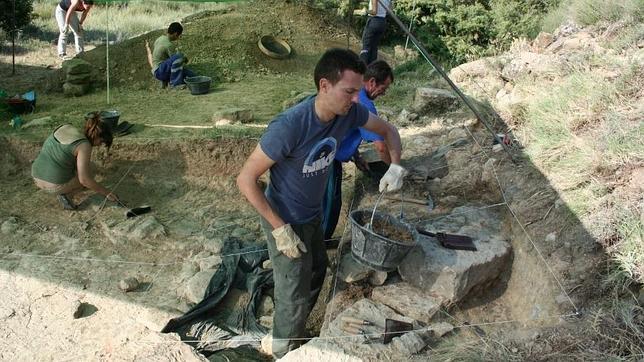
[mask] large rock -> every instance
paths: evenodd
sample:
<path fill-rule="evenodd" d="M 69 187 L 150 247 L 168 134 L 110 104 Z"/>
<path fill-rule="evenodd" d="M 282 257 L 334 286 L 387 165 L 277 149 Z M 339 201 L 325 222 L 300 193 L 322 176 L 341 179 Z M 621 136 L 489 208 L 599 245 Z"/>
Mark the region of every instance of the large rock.
<path fill-rule="evenodd" d="M 105 234 L 114 244 L 124 244 L 128 241 L 134 241 L 141 242 L 145 240 L 155 239 L 167 235 L 164 226 L 157 221 L 155 217 L 151 215 L 128 219 L 115 225 L 112 225 L 106 222 L 101 222 Z"/>
<path fill-rule="evenodd" d="M 86 74 L 91 73 L 94 67 L 86 61 L 78 58 L 74 58 L 63 62 L 62 67 L 66 75 Z"/>
<path fill-rule="evenodd" d="M 532 42 L 532 46 L 535 52 L 541 52 L 553 42 L 554 38 L 552 34 L 547 32 L 540 32 L 537 36 Z"/>
<path fill-rule="evenodd" d="M 458 98 L 451 91 L 435 88 L 421 88 L 416 88 L 416 92 L 414 100 L 413 108 L 416 113 L 424 115 L 438 115 L 447 111 L 455 109 L 458 105 Z"/>
<path fill-rule="evenodd" d="M 90 85 L 86 83 L 84 84 L 74 84 L 67 82 L 66 81 L 63 85 L 63 94 L 67 96 L 75 96 L 75 97 L 84 95 L 89 91 L 90 87 Z"/>
<path fill-rule="evenodd" d="M 207 287 L 211 279 L 215 272 L 215 270 L 207 270 L 199 272 L 189 279 L 185 287 L 183 295 L 186 300 L 190 303 L 196 304 L 200 302 L 203 298 Z"/>
<path fill-rule="evenodd" d="M 501 273 L 511 269 L 511 246 L 501 233 L 500 227 L 502 214 L 494 209 L 481 209 L 477 207 L 464 206 L 453 209 L 452 215 L 431 222 L 423 226 L 426 230 L 460 234 L 472 237 L 478 250 L 474 251 L 453 250 L 442 247 L 434 237 L 420 236 L 419 245 L 408 254 L 399 267 L 399 272 L 404 280 L 428 293 L 442 298 L 447 302 L 456 303 L 468 294 L 474 287 L 491 282 L 499 277 Z"/>
<path fill-rule="evenodd" d="M 501 73 L 501 77 L 506 81 L 510 81 L 514 82 L 518 79 L 529 75 L 533 77 L 553 77 L 563 72 L 564 68 L 563 62 L 555 55 L 534 53 L 534 52 L 525 51 L 515 55 L 509 63 L 505 65 Z"/>
<path fill-rule="evenodd" d="M 449 73 L 451 79 L 457 83 L 469 78 L 485 78 L 489 75 L 498 73 L 500 70 L 498 67 L 498 61 L 494 58 L 483 58 L 467 63 L 465 63 L 451 69 Z"/>
<path fill-rule="evenodd" d="M 386 305 L 406 316 L 425 323 L 429 323 L 434 315 L 438 312 L 443 302 L 442 298 L 433 296 L 405 282 L 402 282 L 379 287 L 373 289 L 371 299 L 375 301 Z"/>
<path fill-rule="evenodd" d="M 327 328 L 322 330 L 319 338 L 315 338 L 283 357 L 280 361 L 352 361 L 392 361 L 405 360 L 409 358 L 410 350 L 418 350 L 421 342 L 417 336 L 407 337 L 403 340 L 384 345 L 380 335 L 384 330 L 384 322 L 386 318 L 412 323 L 412 320 L 403 316 L 386 306 L 367 299 L 361 299 L 343 311 L 330 323 Z M 342 330 L 343 323 L 342 318 L 346 316 L 371 321 L 376 325 L 363 327 L 364 332 L 372 337 L 380 337 L 373 343 L 365 343 L 365 337 L 348 333 Z"/>
<path fill-rule="evenodd" d="M 483 58 L 472 62 L 462 64 L 452 69 L 449 74 L 451 79 L 460 87 L 466 90 L 469 96 L 479 97 L 483 96 L 488 97 L 492 96 L 504 86 L 504 82 L 500 75 L 503 66 L 507 61 L 503 56 Z"/>
<path fill-rule="evenodd" d="M 71 74 L 67 75 L 66 80 L 67 83 L 76 84 L 87 84 L 91 83 L 91 74 L 89 73 L 86 73 L 82 74 Z"/>

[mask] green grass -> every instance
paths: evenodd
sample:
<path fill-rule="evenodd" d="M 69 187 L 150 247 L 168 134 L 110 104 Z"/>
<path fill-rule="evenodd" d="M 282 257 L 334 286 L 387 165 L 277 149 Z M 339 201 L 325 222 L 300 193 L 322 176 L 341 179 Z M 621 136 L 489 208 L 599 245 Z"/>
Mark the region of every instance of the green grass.
<path fill-rule="evenodd" d="M 630 278 L 644 282 L 644 226 L 641 215 L 641 210 L 638 210 L 634 209 L 626 209 L 621 212 L 621 216 L 618 222 L 617 229 L 620 239 L 617 245 L 614 246 L 615 250 L 614 258 Z"/>
<path fill-rule="evenodd" d="M 598 239 L 608 247 L 608 251 L 626 273 L 639 282 L 644 282 L 644 246 L 642 239 L 641 211 L 613 194 L 616 170 L 634 168 L 644 160 L 644 123 L 641 119 L 641 90 L 644 85 L 644 73 L 642 65 L 621 56 L 604 55 L 600 57 L 591 55 L 579 57 L 573 70 L 556 81 L 527 79 L 519 80 L 516 85 L 530 94 L 539 96 L 527 98 L 524 104 L 515 112 L 514 117 L 521 119 L 517 133 L 525 146 L 526 154 L 547 176 L 570 208 Z M 605 78 L 612 70 L 616 70 L 617 78 Z M 609 218 L 605 222 L 595 218 Z"/>
<path fill-rule="evenodd" d="M 625 42 L 625 44 L 617 44 L 618 47 L 633 44 L 636 39 L 636 34 L 642 34 L 642 23 L 644 19 L 644 1 L 638 0 L 571 0 L 569 1 L 562 1 L 559 6 L 550 11 L 542 20 L 542 30 L 549 32 L 553 32 L 556 28 L 570 20 L 582 26 L 593 25 L 601 23 L 608 24 L 619 22 L 627 29 L 624 33 L 633 33 L 628 42 L 629 35 L 621 38 L 620 43 Z M 607 43 L 608 46 L 616 46 L 616 44 Z"/>
<path fill-rule="evenodd" d="M 209 94 L 197 96 L 191 95 L 188 90 L 164 90 L 159 87 L 151 89 L 147 88 L 135 90 L 127 88 L 113 88 L 110 93 L 111 103 L 107 104 L 106 99 L 107 95 L 105 90 L 97 90 L 81 98 L 84 107 L 78 107 L 77 101 L 67 98 L 67 101 L 61 101 L 61 95 L 45 93 L 38 96 L 38 112 L 22 117 L 25 121 L 48 116 L 53 118 L 55 124 L 70 123 L 80 125 L 86 112 L 90 110 L 118 109 L 121 113 L 121 120 L 137 124 L 214 125 L 212 118 L 214 114 L 232 107 L 251 110 L 256 124 L 265 124 L 281 111 L 282 101 L 290 97 L 291 93 L 305 90 L 309 80 L 294 76 L 285 78 L 278 82 L 269 76 L 256 76 L 248 79 L 244 82 L 215 85 Z M 133 137 L 180 137 L 183 133 L 192 136 L 203 134 L 207 135 L 209 131 L 181 130 L 162 128 L 147 128 L 139 135 Z M 244 135 L 246 131 L 250 137 L 257 137 L 257 127 L 244 127 L 249 130 L 242 132 L 239 126 L 223 127 L 230 134 Z M 4 124 L 0 129 L 0 134 L 14 132 Z M 247 91 L 254 88 L 254 92 Z"/>

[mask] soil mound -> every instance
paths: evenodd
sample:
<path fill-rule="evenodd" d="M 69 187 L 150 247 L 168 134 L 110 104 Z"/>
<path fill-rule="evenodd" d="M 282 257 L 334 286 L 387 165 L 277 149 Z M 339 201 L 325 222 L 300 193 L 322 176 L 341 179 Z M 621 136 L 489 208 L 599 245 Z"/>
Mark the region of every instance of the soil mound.
<path fill-rule="evenodd" d="M 309 74 L 321 53 L 329 47 L 346 47 L 348 28 L 334 19 L 304 5 L 280 1 L 254 1 L 235 5 L 225 10 L 205 12 L 183 19 L 184 32 L 177 46 L 189 59 L 188 67 L 200 74 L 212 77 L 215 82 L 231 82 L 238 81 L 261 74 L 300 73 Z M 151 43 L 166 30 L 160 29 L 125 41 L 109 47 L 109 60 L 111 80 L 118 87 L 138 87 L 155 83 L 149 72 L 144 44 L 146 39 Z M 272 59 L 264 55 L 257 46 L 257 42 L 263 35 L 271 35 L 281 38 L 289 43 L 293 51 L 290 57 L 282 60 Z M 106 46 L 100 46 L 86 53 L 83 58 L 98 67 L 103 75 L 101 80 L 105 82 Z M 351 46 L 358 44 L 358 40 L 352 37 L 350 41 Z"/>

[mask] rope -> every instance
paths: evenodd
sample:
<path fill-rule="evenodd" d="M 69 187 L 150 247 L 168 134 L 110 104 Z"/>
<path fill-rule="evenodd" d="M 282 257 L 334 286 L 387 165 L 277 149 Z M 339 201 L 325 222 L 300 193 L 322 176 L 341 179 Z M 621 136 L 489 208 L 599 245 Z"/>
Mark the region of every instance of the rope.
<path fill-rule="evenodd" d="M 371 338 L 394 334 L 398 335 L 402 332 L 382 332 L 363 333 L 356 335 L 330 336 L 318 337 L 304 337 L 282 338 L 274 338 L 273 341 L 301 341 L 306 342 L 314 339 L 327 341 L 338 340 L 357 339 L 364 340 L 365 337 Z M 547 320 L 574 317 L 578 315 L 577 313 L 566 314 L 550 316 L 534 319 L 521 319 L 488 322 L 460 324 L 453 327 L 456 329 L 471 328 L 485 326 L 518 323 L 537 322 Z M 242 339 L 233 339 L 190 339 L 175 341 L 171 341 L 149 342 L 156 344 L 198 343 L 225 342 L 260 343 L 261 339 L 256 338 Z M 412 329 L 404 332 L 425 332 L 433 330 L 432 326 Z"/>

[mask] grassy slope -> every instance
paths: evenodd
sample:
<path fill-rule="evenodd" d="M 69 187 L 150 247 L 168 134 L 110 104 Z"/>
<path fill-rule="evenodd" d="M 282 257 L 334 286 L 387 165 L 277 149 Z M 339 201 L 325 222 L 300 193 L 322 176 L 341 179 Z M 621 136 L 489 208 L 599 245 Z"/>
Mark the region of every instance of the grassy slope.
<path fill-rule="evenodd" d="M 548 175 L 572 209 L 615 258 L 628 277 L 644 284 L 644 249 L 642 216 L 643 196 L 635 194 L 631 184 L 644 163 L 644 125 L 642 121 L 644 92 L 644 65 L 642 61 L 643 52 L 637 45 L 644 35 L 643 15 L 644 4 L 633 1 L 609 1 L 580 0 L 567 3 L 558 9 L 546 20 L 549 24 L 569 18 L 582 25 L 595 25 L 597 30 L 616 23 L 618 31 L 601 45 L 612 50 L 600 55 L 589 53 L 574 62 L 574 69 L 565 77 L 552 81 L 544 79 L 528 80 L 517 85 L 530 94 L 540 95 L 528 100 L 516 116 L 525 120 L 519 128 L 528 154 Z"/>
<path fill-rule="evenodd" d="M 161 29 L 123 41 L 110 47 L 110 104 L 107 104 L 107 90 L 100 88 L 81 98 L 65 98 L 58 92 L 40 93 L 38 99 L 38 112 L 24 117 L 26 121 L 51 115 L 57 123 L 67 122 L 80 124 L 85 113 L 90 110 L 113 108 L 121 110 L 123 120 L 139 124 L 212 125 L 212 115 L 229 108 L 243 108 L 251 110 L 257 123 L 265 123 L 282 110 L 283 101 L 302 91 L 313 89 L 312 69 L 320 54 L 329 46 L 346 46 L 346 37 L 340 32 L 326 26 L 327 19 L 306 8 L 280 1 L 261 1 L 204 7 L 212 12 L 195 16 L 184 22 L 185 30 L 178 47 L 191 59 L 189 67 L 214 79 L 212 90 L 208 95 L 193 96 L 187 91 L 160 90 L 160 85 L 150 73 L 145 54 L 144 39 L 152 41 L 164 31 Z M 170 20 L 198 9 L 196 4 L 178 4 L 167 2 L 152 2 L 151 7 L 134 1 L 129 7 L 117 11 L 120 16 L 112 16 L 127 35 L 137 34 L 141 27 L 164 27 Z M 257 39 L 263 34 L 276 34 L 290 42 L 295 56 L 283 61 L 273 60 L 263 55 L 256 46 Z M 34 22 L 43 32 L 34 32 L 27 44 L 45 46 L 46 33 L 53 31 L 54 20 L 45 16 L 50 10 L 51 1 L 35 3 L 40 18 Z M 97 67 L 100 85 L 105 86 L 105 48 L 99 35 L 93 40 L 97 46 L 82 57 Z M 187 131 L 146 129 L 129 137 L 175 137 L 187 134 L 197 137 L 209 133 L 202 131 Z M 95 8 L 85 30 L 90 34 L 90 40 L 105 30 L 105 9 Z M 42 128 L 23 132 L 37 137 L 43 137 L 47 130 Z M 232 126 L 231 131 L 254 137 L 258 133 L 253 129 L 243 132 Z M 147 21 L 141 26 L 141 18 L 155 18 L 154 22 Z M 1 127 L 0 132 L 14 132 L 6 127 Z M 180 6 L 176 14 L 169 7 Z"/>

